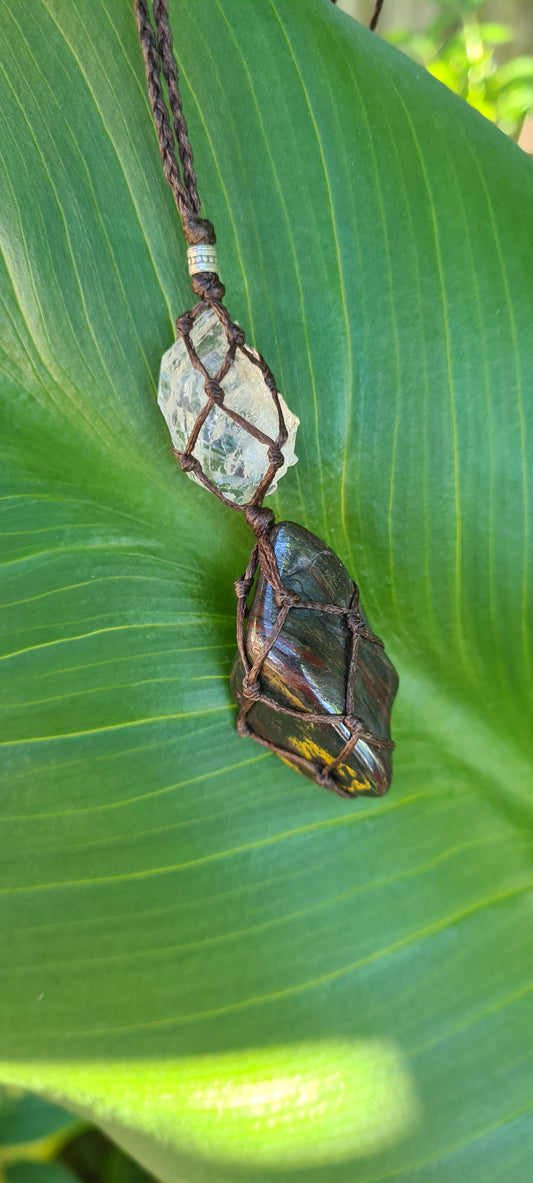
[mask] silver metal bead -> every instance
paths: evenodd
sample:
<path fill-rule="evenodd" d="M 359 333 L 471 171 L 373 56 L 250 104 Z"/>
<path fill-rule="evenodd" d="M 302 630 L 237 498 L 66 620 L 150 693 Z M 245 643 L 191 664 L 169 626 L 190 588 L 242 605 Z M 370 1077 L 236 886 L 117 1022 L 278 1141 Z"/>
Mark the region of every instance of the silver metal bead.
<path fill-rule="evenodd" d="M 218 274 L 218 266 L 217 255 L 215 246 L 207 244 L 199 244 L 188 247 L 187 252 L 188 269 L 190 276 L 203 272 L 214 272 Z"/>

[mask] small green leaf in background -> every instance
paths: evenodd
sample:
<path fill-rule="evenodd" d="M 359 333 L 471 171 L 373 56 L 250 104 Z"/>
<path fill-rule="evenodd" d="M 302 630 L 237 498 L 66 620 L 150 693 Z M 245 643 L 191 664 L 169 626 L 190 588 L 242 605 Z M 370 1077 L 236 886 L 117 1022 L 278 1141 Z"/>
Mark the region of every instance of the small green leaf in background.
<path fill-rule="evenodd" d="M 0 1183 L 100 1183 L 154 1183 L 150 1176 L 103 1135 L 58 1106 L 38 1096 L 9 1087 L 0 1089 Z"/>
<path fill-rule="evenodd" d="M 1 1088 L 0 1093 L 0 1180 L 5 1183 L 71 1183 L 76 1177 L 56 1162 L 44 1161 L 56 1157 L 67 1142 L 75 1136 L 83 1124 L 70 1113 L 40 1097 L 11 1088 Z"/>
<path fill-rule="evenodd" d="M 54 1162 L 18 1162 L 10 1165 L 4 1175 L 5 1183 L 76 1183 L 76 1176 L 61 1164 Z"/>
<path fill-rule="evenodd" d="M 0 242 L 2 470 L 2 857 L 0 863 L 0 1079 L 41 1093 L 99 1126 L 166 1183 L 372 1183 L 525 1183 L 533 1149 L 529 1039 L 532 1021 L 531 528 L 531 430 L 533 370 L 533 163 L 487 121 L 411 62 L 323 0 L 171 0 L 170 10 L 203 206 L 216 225 L 229 310 L 268 359 L 300 424 L 297 468 L 287 473 L 274 500 L 277 514 L 299 521 L 333 545 L 360 585 L 363 603 L 400 672 L 393 788 L 386 800 L 346 802 L 320 790 L 236 733 L 227 679 L 234 651 L 234 580 L 244 569 L 252 541 L 244 524 L 177 471 L 154 394 L 160 356 L 173 339 L 173 319 L 191 304 L 180 225 L 161 169 L 130 3 L 125 0 L 0 0 Z"/>
<path fill-rule="evenodd" d="M 40 1097 L 29 1094 L 23 1094 L 14 1089 L 0 1089 L 0 1158 L 6 1147 L 11 1147 L 21 1143 L 39 1143 L 49 1139 L 72 1127 L 78 1127 L 80 1123 L 68 1112 Z"/>

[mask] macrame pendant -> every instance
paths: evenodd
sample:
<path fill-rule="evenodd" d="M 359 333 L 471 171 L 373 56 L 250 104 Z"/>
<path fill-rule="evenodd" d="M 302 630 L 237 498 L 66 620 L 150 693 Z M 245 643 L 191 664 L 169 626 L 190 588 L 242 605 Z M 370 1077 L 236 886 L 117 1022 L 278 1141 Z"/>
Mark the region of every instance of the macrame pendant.
<path fill-rule="evenodd" d="M 243 512 L 257 539 L 246 574 L 235 584 L 238 599 L 237 630 L 239 649 L 231 675 L 231 688 L 239 708 L 237 726 L 241 735 L 252 737 L 319 784 L 344 796 L 381 795 L 388 791 L 392 774 L 390 716 L 399 678 L 359 606 L 359 591 L 334 551 L 301 526 L 286 521 L 276 526 L 272 511 L 262 506 L 263 496 L 295 461 L 294 444 L 298 420 L 287 407 L 262 356 L 246 346 L 245 335 L 219 302 L 203 300 L 177 320 L 178 339 L 162 358 L 158 397 L 181 468 L 229 506 Z M 247 605 L 257 568 L 259 573 L 252 605 Z"/>
<path fill-rule="evenodd" d="M 247 345 L 244 331 L 231 319 L 223 301 L 225 289 L 219 277 L 214 227 L 201 213 L 191 147 L 184 118 L 166 0 L 153 0 L 151 21 L 147 0 L 135 0 L 135 13 L 143 53 L 149 97 L 165 176 L 170 183 L 188 244 L 187 257 L 192 289 L 199 303 L 176 319 L 178 338 L 163 356 L 157 398 L 171 435 L 173 451 L 183 471 L 231 509 L 243 513 L 257 539 L 244 577 L 236 582 L 238 652 L 231 675 L 232 691 L 239 707 L 237 726 L 241 736 L 249 735 L 307 776 L 343 796 L 384 795 L 391 782 L 390 714 L 399 679 L 359 605 L 359 591 L 335 553 L 304 528 L 286 521 L 276 526 L 273 512 L 262 505 L 289 467 L 296 463 L 295 438 L 299 420 L 290 412 L 262 355 Z M 259 568 L 259 576 L 250 608 L 247 601 Z M 162 83 L 163 76 L 168 94 L 167 110 Z"/>
<path fill-rule="evenodd" d="M 251 735 L 301 772 L 343 796 L 382 795 L 389 789 L 392 773 L 390 714 L 399 679 L 379 640 L 372 632 L 359 602 L 359 592 L 337 555 L 324 543 L 300 525 L 283 521 L 257 540 L 246 575 L 237 582 L 239 650 L 231 674 L 231 689 L 240 709 L 237 726 L 242 735 Z M 260 568 L 251 607 L 246 606 L 256 567 Z"/>

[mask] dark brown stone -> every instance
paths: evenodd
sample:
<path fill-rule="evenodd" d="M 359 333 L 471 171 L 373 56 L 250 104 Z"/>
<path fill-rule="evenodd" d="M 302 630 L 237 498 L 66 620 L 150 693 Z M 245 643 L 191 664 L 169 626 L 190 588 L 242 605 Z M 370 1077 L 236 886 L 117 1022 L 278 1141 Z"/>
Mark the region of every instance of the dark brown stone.
<path fill-rule="evenodd" d="M 296 717 L 279 712 L 263 701 L 253 701 L 245 720 L 252 732 L 283 750 L 283 760 L 316 780 L 330 761 L 339 755 L 352 733 L 341 718 L 319 723 L 305 717 L 310 714 L 345 715 L 347 681 L 352 642 L 347 616 L 330 614 L 313 609 L 291 607 L 280 635 L 264 660 L 259 677 L 260 694 L 283 707 L 302 712 Z M 285 521 L 276 526 L 270 536 L 284 587 L 297 593 L 303 603 L 318 602 L 349 609 L 355 586 L 337 555 L 326 544 L 299 525 Z M 390 715 L 399 677 L 380 644 L 360 634 L 355 682 L 353 715 L 367 736 L 390 740 Z M 374 745 L 369 738 L 359 738 L 354 748 L 327 775 L 325 780 L 347 794 L 383 795 L 389 788 L 392 774 L 391 751 Z M 279 612 L 272 586 L 260 571 L 246 627 L 245 647 L 248 660 L 252 665 L 264 647 L 265 638 L 276 621 Z M 238 653 L 231 673 L 231 689 L 240 708 L 250 701 L 242 691 L 244 669 Z M 360 606 L 361 626 L 370 637 L 374 637 Z M 309 768 L 299 763 L 295 756 L 311 762 Z"/>

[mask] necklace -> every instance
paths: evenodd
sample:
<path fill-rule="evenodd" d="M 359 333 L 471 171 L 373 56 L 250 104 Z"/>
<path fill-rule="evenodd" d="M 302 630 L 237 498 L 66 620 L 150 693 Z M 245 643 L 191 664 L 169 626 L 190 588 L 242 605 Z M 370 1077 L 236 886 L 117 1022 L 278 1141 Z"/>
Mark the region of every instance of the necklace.
<path fill-rule="evenodd" d="M 157 398 L 170 432 L 173 450 L 182 470 L 233 510 L 243 513 L 256 538 L 246 571 L 234 584 L 237 598 L 237 651 L 229 683 L 238 707 L 237 731 L 275 752 L 283 761 L 340 796 L 383 795 L 390 786 L 392 771 L 390 715 L 399 680 L 379 638 L 373 633 L 360 604 L 359 591 L 337 555 L 326 544 L 295 522 L 278 522 L 262 501 L 296 460 L 294 448 L 298 421 L 278 392 L 273 374 L 260 354 L 247 346 L 244 330 L 232 320 L 224 304 L 225 289 L 219 278 L 214 227 L 201 213 L 191 147 L 184 117 L 166 0 L 153 0 L 153 25 L 146 0 L 135 0 L 135 11 L 145 66 L 147 85 L 165 176 L 172 189 L 187 243 L 188 267 L 196 305 L 176 319 L 178 338 L 162 358 Z M 161 74 L 167 87 L 168 107 L 165 101 Z"/>

